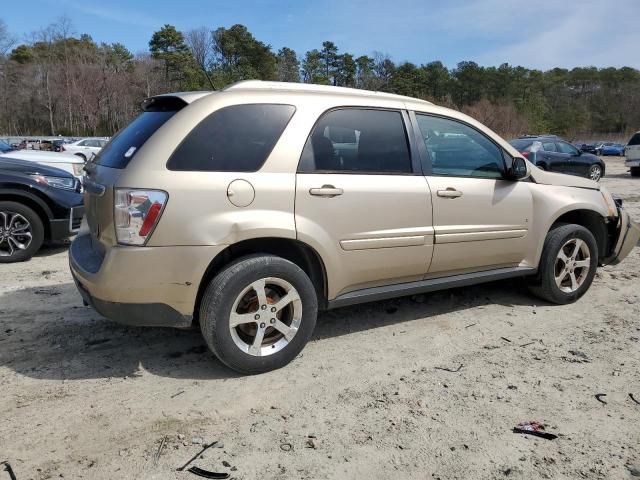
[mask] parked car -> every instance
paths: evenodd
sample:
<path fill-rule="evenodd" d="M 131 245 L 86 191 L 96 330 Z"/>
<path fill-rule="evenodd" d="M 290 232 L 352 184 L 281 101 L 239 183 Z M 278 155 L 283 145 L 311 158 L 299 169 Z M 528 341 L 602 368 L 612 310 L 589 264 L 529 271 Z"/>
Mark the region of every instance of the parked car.
<path fill-rule="evenodd" d="M 634 134 L 629 141 L 626 146 L 625 151 L 626 158 L 625 165 L 630 167 L 630 172 L 631 176 L 636 177 L 640 176 L 640 131 Z"/>
<path fill-rule="evenodd" d="M 82 180 L 85 163 L 80 157 L 71 154 L 41 151 L 27 150 L 16 150 L 18 151 L 6 152 L 3 156 L 7 158 L 12 158 L 39 163 L 43 165 L 59 168 L 73 175 L 80 180 Z"/>
<path fill-rule="evenodd" d="M 86 221 L 69 251 L 71 273 L 84 300 L 108 318 L 134 325 L 188 327 L 197 319 L 207 344 L 222 362 L 241 373 L 258 373 L 281 367 L 295 358 L 313 334 L 318 310 L 500 279 L 525 277 L 533 293 L 550 302 L 565 304 L 580 298 L 590 286 L 599 265 L 619 263 L 639 241 L 640 229 L 604 187 L 588 179 L 548 172 L 529 163 L 516 149 L 486 127 L 462 113 L 408 97 L 344 88 L 247 80 L 215 93 L 197 92 L 162 95 L 148 99 L 140 116 L 118 134 L 86 169 L 85 189 Z"/>
<path fill-rule="evenodd" d="M 0 155 L 0 263 L 18 262 L 30 259 L 40 248 L 45 241 L 59 241 L 72 236 L 79 228 L 84 211 L 83 197 L 80 191 L 80 182 L 74 177 L 63 170 Z"/>
<path fill-rule="evenodd" d="M 581 176 L 597 181 L 605 174 L 605 164 L 598 156 L 584 152 L 567 142 L 557 137 L 539 136 L 535 137 L 525 137 L 511 140 L 508 142 L 526 158 L 543 170 Z"/>
<path fill-rule="evenodd" d="M 4 153 L 12 151 L 13 149 L 9 144 L 2 140 L 0 140 L 0 153 Z"/>
<path fill-rule="evenodd" d="M 61 145 L 60 151 L 70 153 L 80 157 L 84 160 L 90 160 L 99 153 L 106 144 L 108 140 L 97 138 L 86 138 L 70 143 Z"/>
<path fill-rule="evenodd" d="M 610 142 L 606 142 L 597 148 L 597 155 L 605 156 L 609 155 L 624 156 L 625 152 L 625 146 L 621 144 L 617 143 Z"/>
<path fill-rule="evenodd" d="M 575 146 L 578 148 L 583 152 L 588 153 L 597 154 L 597 149 L 605 142 L 603 141 L 595 141 L 597 142 L 587 143 L 583 143 Z"/>

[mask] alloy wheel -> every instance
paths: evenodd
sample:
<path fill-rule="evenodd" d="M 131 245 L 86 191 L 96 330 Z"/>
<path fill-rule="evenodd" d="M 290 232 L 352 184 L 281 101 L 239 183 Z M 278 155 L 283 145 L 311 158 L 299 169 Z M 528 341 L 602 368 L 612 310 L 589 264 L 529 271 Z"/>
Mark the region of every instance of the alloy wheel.
<path fill-rule="evenodd" d="M 598 165 L 593 165 L 590 169 L 589 173 L 589 177 L 590 179 L 595 181 L 599 181 L 602 175 L 602 168 Z"/>
<path fill-rule="evenodd" d="M 18 213 L 7 211 L 0 211 L 0 256 L 5 257 L 12 257 L 16 252 L 26 250 L 32 242 L 32 227 L 29 221 L 22 215 Z"/>
<path fill-rule="evenodd" d="M 299 294 L 293 285 L 284 279 L 272 277 L 268 277 L 256 281 L 246 287 L 237 297 L 233 304 L 229 320 L 230 333 L 235 344 L 241 351 L 253 356 L 267 356 L 279 352 L 291 342 L 297 333 L 302 319 L 302 302 Z"/>
<path fill-rule="evenodd" d="M 556 284 L 560 290 L 566 293 L 572 293 L 578 290 L 588 276 L 591 265 L 590 251 L 587 243 L 578 238 L 574 238 L 567 241 L 558 252 L 555 263 L 555 280 Z"/>

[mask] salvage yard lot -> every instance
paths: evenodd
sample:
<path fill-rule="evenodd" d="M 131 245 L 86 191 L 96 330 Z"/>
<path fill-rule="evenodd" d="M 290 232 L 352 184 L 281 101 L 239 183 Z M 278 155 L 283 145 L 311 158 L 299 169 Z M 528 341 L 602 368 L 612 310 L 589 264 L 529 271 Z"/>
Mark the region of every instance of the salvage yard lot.
<path fill-rule="evenodd" d="M 130 328 L 106 320 L 82 305 L 69 274 L 65 248 L 47 248 L 28 263 L 0 266 L 0 461 L 9 460 L 18 479 L 73 478 L 198 478 L 175 470 L 200 450 L 199 442 L 222 441 L 225 447 L 209 449 L 195 464 L 210 471 L 228 472 L 236 479 L 405 478 L 469 479 L 474 478 L 631 478 L 640 471 L 640 407 L 628 394 L 640 400 L 640 250 L 636 248 L 622 265 L 600 269 L 591 289 L 577 304 L 562 306 L 542 304 L 516 282 L 509 281 L 363 305 L 320 314 L 314 338 L 297 360 L 283 369 L 259 376 L 241 377 L 219 364 L 207 349 L 198 331 Z M 640 179 L 631 178 L 620 159 L 606 158 L 608 176 L 602 181 L 640 222 Z M 559 438 L 548 440 L 512 433 L 515 424 L 530 420 L 542 421 Z"/>

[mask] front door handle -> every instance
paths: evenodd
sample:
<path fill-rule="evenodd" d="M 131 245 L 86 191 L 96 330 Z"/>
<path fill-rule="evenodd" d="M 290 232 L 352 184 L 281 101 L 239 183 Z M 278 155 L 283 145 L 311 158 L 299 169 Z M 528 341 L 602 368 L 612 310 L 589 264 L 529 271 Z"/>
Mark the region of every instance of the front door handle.
<path fill-rule="evenodd" d="M 330 198 L 344 194 L 343 189 L 334 187 L 333 185 L 324 185 L 319 188 L 312 188 L 308 191 L 311 195 L 316 196 L 326 197 Z"/>
<path fill-rule="evenodd" d="M 450 187 L 445 190 L 438 190 L 436 194 L 440 197 L 447 198 L 457 198 L 462 196 L 463 194 L 462 192 Z"/>

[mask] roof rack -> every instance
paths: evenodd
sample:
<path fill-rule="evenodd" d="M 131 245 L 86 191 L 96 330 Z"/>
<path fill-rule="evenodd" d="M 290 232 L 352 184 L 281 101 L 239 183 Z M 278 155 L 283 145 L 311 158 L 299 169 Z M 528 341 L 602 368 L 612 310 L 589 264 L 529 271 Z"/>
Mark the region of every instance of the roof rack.
<path fill-rule="evenodd" d="M 300 92 L 337 94 L 370 97 L 386 98 L 391 100 L 410 101 L 417 101 L 432 105 L 432 103 L 427 101 L 411 97 L 383 92 L 378 92 L 353 88 L 323 85 L 301 83 L 251 80 L 246 80 L 237 82 L 223 89 L 224 91 L 247 90 L 262 90 L 293 91 Z"/>

